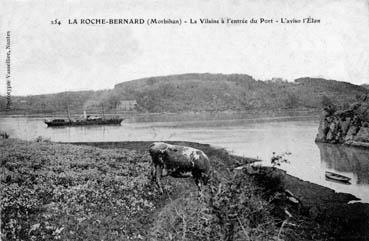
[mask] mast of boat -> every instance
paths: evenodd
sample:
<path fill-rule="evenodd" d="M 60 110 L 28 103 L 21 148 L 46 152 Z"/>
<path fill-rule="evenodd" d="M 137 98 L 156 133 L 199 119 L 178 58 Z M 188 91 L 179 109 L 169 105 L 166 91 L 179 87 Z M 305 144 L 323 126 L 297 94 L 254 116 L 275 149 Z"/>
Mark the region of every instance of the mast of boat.
<path fill-rule="evenodd" d="M 105 119 L 104 110 L 103 104 L 101 104 L 102 111 L 102 115 L 103 119 Z"/>
<path fill-rule="evenodd" d="M 67 112 L 69 121 L 71 121 L 71 117 L 69 107 L 69 103 L 67 103 Z"/>

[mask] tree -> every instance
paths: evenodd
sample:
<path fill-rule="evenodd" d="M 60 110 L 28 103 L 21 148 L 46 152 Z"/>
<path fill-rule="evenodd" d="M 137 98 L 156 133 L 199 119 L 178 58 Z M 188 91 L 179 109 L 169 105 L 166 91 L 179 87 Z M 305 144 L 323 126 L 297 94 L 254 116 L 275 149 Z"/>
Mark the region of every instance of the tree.
<path fill-rule="evenodd" d="M 6 109 L 6 101 L 5 97 L 1 96 L 0 97 L 0 110 L 2 111 Z"/>
<path fill-rule="evenodd" d="M 286 99 L 285 99 L 284 103 L 286 108 L 293 108 L 297 107 L 299 103 L 299 99 L 295 94 L 291 93 L 287 93 Z"/>
<path fill-rule="evenodd" d="M 112 109 L 116 110 L 120 102 L 120 96 L 116 94 L 113 94 L 109 96 L 107 101 L 108 101 L 109 108 Z"/>
<path fill-rule="evenodd" d="M 321 103 L 322 107 L 324 107 L 333 106 L 333 102 L 325 95 L 323 95 L 321 99 Z"/>

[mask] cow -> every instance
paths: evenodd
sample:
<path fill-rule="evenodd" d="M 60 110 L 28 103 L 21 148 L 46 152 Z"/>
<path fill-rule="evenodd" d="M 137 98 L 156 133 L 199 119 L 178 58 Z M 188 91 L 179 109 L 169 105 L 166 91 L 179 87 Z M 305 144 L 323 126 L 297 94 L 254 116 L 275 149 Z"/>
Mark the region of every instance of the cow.
<path fill-rule="evenodd" d="M 200 150 L 186 146 L 174 145 L 162 142 L 155 142 L 149 146 L 149 152 L 152 159 L 152 163 L 154 167 L 152 175 L 161 193 L 164 193 L 161 184 L 161 177 L 170 176 L 177 178 L 193 177 L 197 186 L 201 191 L 201 184 L 206 185 L 209 179 L 210 169 L 210 163 L 208 158 L 204 152 Z"/>

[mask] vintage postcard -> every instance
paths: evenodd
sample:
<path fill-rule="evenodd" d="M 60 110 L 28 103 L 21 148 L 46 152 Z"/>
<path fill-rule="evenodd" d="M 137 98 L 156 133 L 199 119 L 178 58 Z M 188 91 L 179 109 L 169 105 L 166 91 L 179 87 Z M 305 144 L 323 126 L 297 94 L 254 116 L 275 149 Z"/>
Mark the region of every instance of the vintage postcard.
<path fill-rule="evenodd" d="M 369 240 L 369 0 L 223 0 L 212 1 L 206 0 L 2 0 L 0 4 L 0 150 L 1 174 L 0 197 L 1 217 L 0 240 L 281 240 Z"/>

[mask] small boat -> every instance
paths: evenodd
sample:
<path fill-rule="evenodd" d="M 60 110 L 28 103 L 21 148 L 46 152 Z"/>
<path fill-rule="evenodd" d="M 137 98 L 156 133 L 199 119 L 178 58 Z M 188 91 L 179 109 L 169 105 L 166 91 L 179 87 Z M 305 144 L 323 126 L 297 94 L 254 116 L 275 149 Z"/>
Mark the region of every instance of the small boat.
<path fill-rule="evenodd" d="M 328 171 L 325 172 L 325 177 L 329 180 L 333 180 L 339 182 L 347 184 L 351 184 L 350 183 L 351 178 L 349 177 L 344 176 L 339 174 Z"/>

